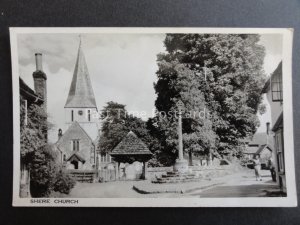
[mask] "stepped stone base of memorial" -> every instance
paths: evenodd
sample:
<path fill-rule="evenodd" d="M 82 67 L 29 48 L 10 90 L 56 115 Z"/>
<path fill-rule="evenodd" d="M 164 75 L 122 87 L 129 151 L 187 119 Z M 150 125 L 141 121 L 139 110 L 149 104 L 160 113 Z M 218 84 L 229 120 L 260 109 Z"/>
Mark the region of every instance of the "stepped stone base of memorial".
<path fill-rule="evenodd" d="M 202 176 L 201 175 L 194 172 L 188 172 L 184 173 L 176 172 L 168 172 L 160 177 L 159 177 L 154 180 L 152 180 L 152 183 L 164 184 L 167 183 L 178 183 L 193 182 L 202 180 Z"/>

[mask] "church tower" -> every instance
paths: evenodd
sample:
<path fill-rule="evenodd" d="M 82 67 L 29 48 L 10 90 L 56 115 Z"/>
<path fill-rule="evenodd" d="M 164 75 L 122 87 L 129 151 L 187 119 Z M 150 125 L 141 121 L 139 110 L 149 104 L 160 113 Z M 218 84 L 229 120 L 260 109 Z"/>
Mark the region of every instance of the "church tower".
<path fill-rule="evenodd" d="M 65 111 L 65 121 L 68 128 L 71 124 L 76 121 L 85 131 L 89 135 L 92 140 L 96 139 L 98 135 L 98 118 L 97 114 L 98 112 L 96 103 L 88 70 L 84 54 L 82 50 L 81 43 L 81 39 L 79 45 L 76 63 L 73 76 L 66 103 L 64 107 Z"/>

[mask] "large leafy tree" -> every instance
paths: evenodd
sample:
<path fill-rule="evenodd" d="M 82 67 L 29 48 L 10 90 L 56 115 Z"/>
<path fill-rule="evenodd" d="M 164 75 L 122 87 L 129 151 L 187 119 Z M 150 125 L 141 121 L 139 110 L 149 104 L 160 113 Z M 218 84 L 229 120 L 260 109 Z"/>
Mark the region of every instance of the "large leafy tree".
<path fill-rule="evenodd" d="M 215 146 L 221 155 L 229 154 L 234 155 L 239 155 L 237 146 L 240 144 L 240 140 L 253 134 L 259 124 L 257 113 L 261 106 L 261 91 L 265 81 L 265 76 L 263 69 L 264 47 L 258 44 L 259 35 L 249 34 L 167 34 L 164 42 L 167 52 L 158 56 L 158 63 L 159 69 L 157 73 L 158 80 L 154 86 L 157 94 L 156 107 L 159 112 L 168 112 L 173 111 L 177 100 L 181 99 L 186 105 L 186 111 L 196 111 L 204 107 L 210 115 L 201 120 L 193 120 L 187 119 L 183 121 L 183 128 L 185 149 L 205 150 Z M 166 143 L 166 151 L 176 148 L 176 136 L 174 128 L 174 118 L 161 119 L 159 125 L 160 129 L 164 131 L 165 138 L 169 139 Z"/>
<path fill-rule="evenodd" d="M 149 146 L 152 139 L 147 129 L 147 123 L 141 119 L 132 115 L 128 114 L 127 109 L 126 111 L 125 105 L 114 102 L 110 101 L 112 102 L 108 102 L 101 112 L 101 119 L 103 120 L 101 132 L 101 136 L 98 143 L 100 151 L 103 153 L 108 153 L 112 151 L 116 146 L 126 135 L 129 131 L 133 131 L 137 136 Z"/>
<path fill-rule="evenodd" d="M 149 119 L 147 122 L 135 116 L 128 114 L 125 105 L 110 101 L 106 105 L 101 112 L 102 125 L 101 134 L 98 145 L 98 149 L 100 149 L 100 153 L 107 153 L 111 152 L 122 139 L 126 136 L 129 131 L 133 131 L 147 146 L 153 154 L 152 158 L 149 162 L 150 166 L 164 165 L 164 157 L 160 154 L 157 153 L 161 152 L 161 145 L 158 139 L 158 134 L 156 128 L 153 124 L 152 119 Z M 128 161 L 133 161 L 129 156 Z"/>
<path fill-rule="evenodd" d="M 199 87 L 198 75 L 184 64 L 177 60 L 167 61 L 162 58 L 165 56 L 160 56 L 158 73 L 159 79 L 155 86 L 158 97 L 156 101 L 157 113 L 157 124 L 166 141 L 164 144 L 164 150 L 169 153 L 171 157 L 170 160 L 175 159 L 178 148 L 178 133 L 177 129 L 178 125 L 178 109 L 176 105 L 177 101 L 182 101 L 184 103 L 182 119 L 183 142 L 185 151 L 188 152 L 191 160 L 192 154 L 207 154 L 210 149 L 214 148 L 217 140 L 216 136 L 212 128 L 212 123 L 208 115 L 209 111 L 206 105 L 204 94 Z"/>

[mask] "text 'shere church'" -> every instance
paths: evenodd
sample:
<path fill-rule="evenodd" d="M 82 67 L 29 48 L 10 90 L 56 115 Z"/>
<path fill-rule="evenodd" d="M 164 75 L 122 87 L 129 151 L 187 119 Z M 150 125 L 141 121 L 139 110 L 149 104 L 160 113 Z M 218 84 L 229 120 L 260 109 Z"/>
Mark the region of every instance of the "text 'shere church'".
<path fill-rule="evenodd" d="M 67 169 L 74 169 L 91 170 L 96 168 L 97 153 L 96 152 L 97 143 L 99 138 L 99 132 L 98 119 L 95 115 L 98 111 L 87 66 L 80 42 L 73 76 L 68 96 L 64 107 L 65 115 L 65 132 L 59 129 L 58 136 L 58 140 L 55 145 L 60 154 L 60 160 L 63 162 Z"/>

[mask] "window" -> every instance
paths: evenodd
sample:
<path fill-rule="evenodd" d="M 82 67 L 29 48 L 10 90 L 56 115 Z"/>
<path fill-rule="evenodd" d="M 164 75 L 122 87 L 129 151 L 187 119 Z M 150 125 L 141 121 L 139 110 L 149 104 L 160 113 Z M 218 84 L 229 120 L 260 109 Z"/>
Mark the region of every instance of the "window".
<path fill-rule="evenodd" d="M 107 154 L 105 153 L 103 154 L 101 154 L 101 162 L 107 162 Z"/>
<path fill-rule="evenodd" d="M 83 111 L 81 110 L 79 110 L 78 113 L 81 117 L 83 115 Z"/>
<path fill-rule="evenodd" d="M 278 165 L 279 172 L 283 172 L 285 171 L 284 162 L 284 154 L 283 135 L 283 131 L 284 130 L 280 129 L 275 133 L 275 146 L 277 151 Z"/>
<path fill-rule="evenodd" d="M 72 140 L 72 150 L 75 151 L 79 151 L 79 140 Z"/>
<path fill-rule="evenodd" d="M 64 153 L 63 157 L 63 161 L 66 161 L 66 155 Z"/>
<path fill-rule="evenodd" d="M 93 147 L 91 147 L 91 156 L 90 161 L 91 163 L 95 163 L 95 151 Z"/>
<path fill-rule="evenodd" d="M 74 119 L 74 112 L 75 111 L 71 110 L 71 120 L 73 123 Z"/>
<path fill-rule="evenodd" d="M 271 79 L 271 85 L 272 97 L 272 101 L 274 102 L 278 101 L 282 101 L 283 96 L 282 95 L 282 73 L 276 71 L 276 74 L 273 75 Z"/>
<path fill-rule="evenodd" d="M 88 110 L 88 121 L 91 121 L 91 112 L 92 111 Z"/>
<path fill-rule="evenodd" d="M 27 105 L 27 100 L 24 100 L 24 125 L 27 126 L 28 124 L 28 119 L 27 116 L 28 118 Z"/>

